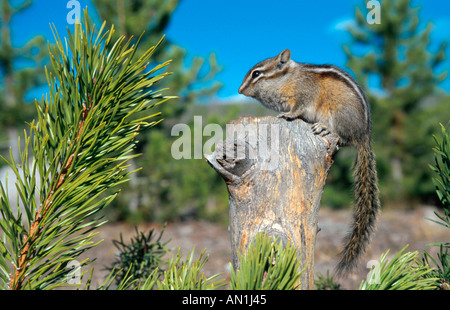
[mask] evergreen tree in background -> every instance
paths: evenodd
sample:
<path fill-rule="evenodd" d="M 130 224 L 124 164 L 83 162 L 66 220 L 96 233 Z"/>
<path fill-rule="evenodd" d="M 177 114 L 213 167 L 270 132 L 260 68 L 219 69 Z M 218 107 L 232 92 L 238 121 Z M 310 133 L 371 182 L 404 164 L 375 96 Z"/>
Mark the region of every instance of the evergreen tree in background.
<path fill-rule="evenodd" d="M 34 105 L 26 101 L 25 94 L 32 88 L 45 84 L 45 79 L 43 62 L 47 54 L 47 49 L 43 37 L 37 36 L 30 40 L 20 47 L 13 46 L 12 39 L 14 34 L 11 29 L 11 23 L 15 15 L 19 14 L 31 5 L 31 1 L 22 2 L 21 4 L 13 6 L 8 0 L 2 0 L 0 10 L 0 112 L 0 139 L 4 141 L 1 145 L 1 151 L 8 150 L 10 146 L 15 157 L 17 158 L 18 150 L 17 141 L 18 129 L 25 127 L 25 121 L 29 121 L 35 116 L 35 109 Z"/>
<path fill-rule="evenodd" d="M 381 191 L 385 198 L 403 200 L 422 200 L 435 197 L 433 185 L 430 181 L 430 172 L 426 165 L 432 160 L 432 148 L 429 137 L 439 129 L 436 124 L 440 122 L 445 123 L 449 120 L 448 95 L 439 90 L 439 82 L 445 78 L 446 73 L 440 73 L 440 65 L 445 58 L 445 43 L 440 43 L 437 48 L 430 41 L 430 36 L 433 26 L 431 22 L 423 26 L 419 17 L 419 8 L 412 8 L 409 0 L 385 0 L 380 7 L 380 23 L 370 24 L 367 19 L 371 9 L 366 9 L 366 1 L 364 1 L 364 9 L 356 8 L 355 21 L 348 29 L 352 39 L 349 45 L 343 46 L 348 58 L 347 66 L 353 70 L 358 81 L 366 91 L 371 104 L 374 144 L 379 172 Z M 334 169 L 342 174 L 346 170 L 341 167 Z"/>
<path fill-rule="evenodd" d="M 172 14 L 178 5 L 179 0 L 133 0 L 129 1 L 121 0 L 93 0 L 94 5 L 101 20 L 105 20 L 108 25 L 114 24 L 116 28 L 116 37 L 123 35 L 128 38 L 133 37 L 137 40 L 141 36 L 142 50 L 157 43 L 165 34 L 170 22 Z M 173 59 L 168 69 L 174 74 L 163 84 L 179 96 L 178 103 L 166 105 L 162 111 L 166 119 L 181 116 L 184 112 L 188 104 L 192 103 L 201 96 L 214 94 L 220 88 L 220 84 L 214 82 L 212 78 L 219 71 L 214 54 L 210 55 L 208 66 L 204 66 L 204 59 L 200 57 L 195 57 L 192 63 L 187 65 L 184 60 L 186 53 L 183 48 L 173 43 L 166 37 L 155 57 L 155 61 L 164 61 L 164 59 Z M 194 91 L 200 83 L 201 90 Z"/>
<path fill-rule="evenodd" d="M 171 156 L 171 143 L 178 138 L 171 136 L 171 130 L 174 124 L 181 123 L 192 125 L 194 104 L 202 97 L 206 98 L 216 93 L 221 84 L 213 79 L 219 70 L 214 54 L 210 54 L 208 64 L 202 57 L 194 57 L 192 63 L 185 63 L 186 52 L 183 48 L 173 43 L 166 37 L 153 57 L 156 63 L 169 59 L 173 59 L 167 70 L 173 73 L 171 78 L 163 80 L 160 86 L 169 88 L 171 93 L 177 94 L 178 99 L 158 108 L 162 113 L 164 121 L 140 139 L 136 150 L 145 154 L 133 163 L 133 168 L 144 167 L 133 178 L 115 204 L 117 212 L 115 216 L 119 219 L 124 218 L 140 221 L 148 219 L 167 220 L 188 214 L 196 216 L 204 209 L 208 201 L 216 201 L 209 196 L 222 192 L 226 200 L 225 190 L 215 190 L 214 186 L 223 187 L 220 179 L 208 166 L 205 161 L 200 159 L 176 160 Z M 156 44 L 165 33 L 170 22 L 172 14 L 178 5 L 179 0 L 134 0 L 130 1 L 118 0 L 93 0 L 96 9 L 101 21 L 105 20 L 109 26 L 114 23 L 117 37 L 123 35 L 128 38 L 132 37 L 136 40 L 141 36 L 140 45 L 142 49 L 137 54 Z"/>

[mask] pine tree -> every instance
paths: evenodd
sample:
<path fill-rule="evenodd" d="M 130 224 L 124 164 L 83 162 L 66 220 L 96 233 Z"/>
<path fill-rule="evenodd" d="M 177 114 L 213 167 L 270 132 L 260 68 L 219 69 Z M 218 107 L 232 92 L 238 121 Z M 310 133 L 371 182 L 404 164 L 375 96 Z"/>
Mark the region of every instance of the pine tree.
<path fill-rule="evenodd" d="M 138 38 L 142 34 L 141 40 L 143 49 L 153 46 L 165 33 L 174 11 L 178 7 L 179 0 L 135 0 L 131 1 L 117 0 L 92 0 L 101 19 L 110 24 L 114 24 L 117 29 L 116 36 L 121 36 Z M 213 94 L 220 88 L 220 84 L 213 81 L 213 77 L 220 69 L 217 65 L 214 53 L 210 55 L 208 66 L 205 66 L 203 57 L 195 57 L 191 64 L 185 64 L 186 51 L 166 37 L 159 50 L 155 55 L 155 62 L 172 59 L 169 69 L 173 72 L 172 78 L 162 83 L 179 96 L 176 104 L 165 105 L 162 111 L 166 119 L 178 117 L 184 113 L 187 105 L 191 104 L 201 96 Z M 192 90 L 200 83 L 203 87 L 197 91 Z"/>
<path fill-rule="evenodd" d="M 18 5 L 13 6 L 9 0 L 4 0 L 1 2 L 0 13 L 0 74 L 1 78 L 0 85 L 0 128 L 9 135 L 6 137 L 8 148 L 11 144 L 14 155 L 17 159 L 18 153 L 17 138 L 18 128 L 23 128 L 26 121 L 30 121 L 35 114 L 34 107 L 32 103 L 26 101 L 25 94 L 34 87 L 44 84 L 45 80 L 43 65 L 46 53 L 46 47 L 43 36 L 36 36 L 21 47 L 15 47 L 12 43 L 12 39 L 14 34 L 11 28 L 11 22 L 17 14 L 19 14 L 25 10 L 30 6 L 31 1 L 26 1 Z M 21 62 L 26 62 L 27 66 L 20 66 Z M 29 64 L 33 65 L 31 68 Z"/>
<path fill-rule="evenodd" d="M 440 43 L 438 48 L 432 50 L 430 35 L 433 28 L 432 23 L 428 23 L 424 29 L 420 24 L 419 8 L 411 7 L 410 0 L 387 0 L 380 3 L 380 24 L 367 22 L 367 14 L 371 11 L 366 9 L 366 1 L 364 1 L 364 9 L 356 8 L 355 24 L 348 28 L 353 41 L 344 47 L 348 60 L 347 66 L 352 69 L 358 80 L 367 91 L 372 110 L 373 132 L 380 173 L 380 182 L 385 185 L 383 192 L 393 198 L 403 199 L 407 197 L 417 197 L 421 195 L 433 195 L 432 183 L 423 181 L 431 178 L 425 166 L 432 156 L 430 143 L 428 138 L 434 130 L 438 130 L 436 124 L 449 120 L 448 102 L 437 85 L 445 78 L 446 73 L 439 73 L 439 66 L 445 58 L 445 42 Z"/>

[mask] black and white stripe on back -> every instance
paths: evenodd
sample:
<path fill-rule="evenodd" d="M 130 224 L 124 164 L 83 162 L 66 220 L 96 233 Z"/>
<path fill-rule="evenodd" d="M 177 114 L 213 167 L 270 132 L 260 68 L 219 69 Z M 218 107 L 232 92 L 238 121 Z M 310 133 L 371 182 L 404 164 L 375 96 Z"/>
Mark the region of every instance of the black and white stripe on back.
<path fill-rule="evenodd" d="M 342 81 L 353 90 L 358 97 L 362 106 L 365 116 L 367 122 L 370 118 L 370 110 L 368 100 L 364 92 L 360 86 L 347 72 L 340 68 L 333 65 L 326 64 L 322 65 L 314 65 L 304 63 L 306 64 L 301 64 L 303 68 L 308 71 L 315 72 L 321 74 L 327 74 L 332 75 L 336 78 Z"/>

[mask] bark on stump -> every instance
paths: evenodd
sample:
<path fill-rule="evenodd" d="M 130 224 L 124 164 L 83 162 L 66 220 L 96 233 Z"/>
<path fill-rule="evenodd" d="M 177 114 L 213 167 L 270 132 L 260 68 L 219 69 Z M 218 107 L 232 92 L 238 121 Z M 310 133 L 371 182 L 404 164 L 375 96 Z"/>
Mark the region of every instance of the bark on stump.
<path fill-rule="evenodd" d="M 311 132 L 311 125 L 299 120 L 290 121 L 273 117 L 245 117 L 231 122 L 227 126 L 226 140 L 218 142 L 213 154 L 204 156 L 208 162 L 225 181 L 229 192 L 232 263 L 235 270 L 239 268 L 238 254 L 243 252 L 256 234 L 263 232 L 279 238 L 284 242 L 289 241 L 296 246 L 302 261 L 300 266 L 307 266 L 302 276 L 302 289 L 312 289 L 314 277 L 314 253 L 320 200 L 329 170 L 333 162 L 333 156 L 337 150 L 338 137 L 332 133 L 322 137 Z"/>

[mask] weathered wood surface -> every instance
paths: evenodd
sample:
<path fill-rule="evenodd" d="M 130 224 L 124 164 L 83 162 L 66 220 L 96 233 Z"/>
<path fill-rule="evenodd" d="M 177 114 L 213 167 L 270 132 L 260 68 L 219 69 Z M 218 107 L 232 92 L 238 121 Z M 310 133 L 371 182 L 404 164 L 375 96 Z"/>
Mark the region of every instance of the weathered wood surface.
<path fill-rule="evenodd" d="M 238 253 L 244 251 L 254 236 L 261 231 L 280 238 L 284 243 L 288 240 L 296 246 L 303 265 L 308 264 L 302 278 L 302 289 L 312 289 L 314 277 L 314 251 L 316 236 L 318 229 L 318 213 L 320 200 L 329 170 L 333 162 L 333 156 L 337 150 L 338 137 L 330 133 L 324 137 L 312 134 L 311 125 L 300 120 L 289 121 L 274 117 L 246 117 L 230 122 L 227 126 L 227 139 L 218 143 L 213 154 L 206 156 L 206 160 L 225 180 L 229 192 L 230 214 L 230 227 L 233 267 L 239 269 Z"/>

